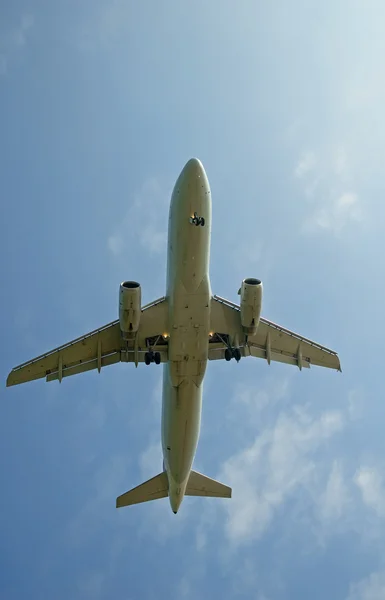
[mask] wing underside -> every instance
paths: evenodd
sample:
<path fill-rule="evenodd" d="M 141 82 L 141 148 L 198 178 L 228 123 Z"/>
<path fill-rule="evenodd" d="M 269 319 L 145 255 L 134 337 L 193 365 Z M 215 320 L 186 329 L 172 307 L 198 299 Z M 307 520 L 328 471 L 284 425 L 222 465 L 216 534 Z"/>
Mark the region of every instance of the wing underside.
<path fill-rule="evenodd" d="M 104 367 L 119 362 L 132 362 L 136 364 L 144 362 L 144 356 L 149 347 L 160 354 L 162 363 L 167 360 L 167 341 L 160 334 L 166 330 L 167 308 L 166 301 L 164 297 L 143 307 L 139 329 L 136 337 L 131 340 L 123 340 L 118 320 L 110 323 L 51 351 L 16 367 L 11 371 L 7 379 L 7 386 L 12 386 L 45 377 L 46 381 L 61 380 L 65 377 L 95 369 L 99 371 Z"/>
<path fill-rule="evenodd" d="M 167 328 L 167 303 L 164 297 L 143 307 L 139 329 L 135 338 L 126 342 L 122 337 L 118 321 L 114 321 L 81 337 L 14 368 L 7 377 L 7 387 L 45 377 L 46 381 L 61 380 L 65 377 L 96 369 L 100 372 L 103 367 L 120 362 L 132 362 L 137 365 L 144 361 L 145 354 L 149 347 L 160 354 L 161 362 L 168 361 L 168 341 L 161 335 Z M 246 339 L 241 328 L 239 306 L 218 296 L 213 296 L 211 307 L 211 328 L 213 332 L 209 344 L 209 360 L 224 359 L 226 348 L 235 341 L 242 357 L 252 356 L 265 359 L 269 363 L 273 361 L 294 365 L 301 369 L 316 365 L 341 370 L 339 358 L 336 352 L 265 319 L 261 318 L 256 334 Z"/>
<path fill-rule="evenodd" d="M 209 351 L 209 360 L 224 359 L 227 346 L 233 340 L 239 340 L 238 345 L 242 356 L 252 356 L 265 359 L 269 363 L 275 361 L 297 366 L 299 369 L 308 368 L 312 365 L 321 366 L 341 371 L 340 361 L 336 352 L 261 317 L 256 334 L 246 338 L 241 328 L 239 306 L 218 296 L 214 296 L 211 305 L 211 328 L 214 333 Z"/>

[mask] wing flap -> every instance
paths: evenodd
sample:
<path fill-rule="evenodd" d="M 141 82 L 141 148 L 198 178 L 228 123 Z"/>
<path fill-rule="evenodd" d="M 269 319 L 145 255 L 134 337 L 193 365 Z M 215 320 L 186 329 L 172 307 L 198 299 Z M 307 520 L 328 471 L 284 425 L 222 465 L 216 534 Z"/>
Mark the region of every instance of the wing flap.
<path fill-rule="evenodd" d="M 241 356 L 252 356 L 265 359 L 269 362 L 274 361 L 294 365 L 300 368 L 309 368 L 312 364 L 341 371 L 340 361 L 336 352 L 325 347 L 266 319 L 261 318 L 256 334 L 248 337 L 247 342 L 241 327 L 240 318 L 240 307 L 227 300 L 218 296 L 214 296 L 211 305 L 211 329 L 216 332 L 221 331 L 229 333 L 231 337 L 238 336 L 240 343 Z M 214 344 L 209 350 L 209 360 L 224 359 L 225 345 Z"/>
<path fill-rule="evenodd" d="M 45 377 L 56 372 L 62 376 L 67 369 L 73 369 L 77 366 L 81 367 L 84 366 L 86 370 L 90 370 L 85 366 L 92 360 L 98 360 L 98 354 L 101 358 L 116 352 L 120 352 L 121 340 L 119 325 L 117 320 L 105 326 L 57 348 L 28 362 L 22 364 L 12 370 L 7 379 L 7 386 L 10 386 Z"/>
<path fill-rule="evenodd" d="M 121 356 L 120 352 L 115 352 L 115 353 L 101 358 L 100 365 L 98 359 L 95 359 L 85 363 L 81 363 L 73 366 L 71 366 L 62 370 L 62 378 L 66 377 L 96 369 L 100 366 L 100 368 L 114 364 L 115 364 L 121 361 Z M 46 381 L 48 382 L 60 379 L 59 371 L 58 371 L 46 375 Z"/>

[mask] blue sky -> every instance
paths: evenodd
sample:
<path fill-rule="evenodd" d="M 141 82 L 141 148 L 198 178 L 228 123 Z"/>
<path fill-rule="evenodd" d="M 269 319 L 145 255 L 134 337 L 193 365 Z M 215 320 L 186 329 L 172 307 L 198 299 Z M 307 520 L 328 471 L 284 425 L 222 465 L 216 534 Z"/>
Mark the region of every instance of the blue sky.
<path fill-rule="evenodd" d="M 115 497 L 160 471 L 160 371 L 156 368 L 136 371 L 124 364 L 50 384 L 41 381 L 1 391 L 0 446 L 0 597 L 9 599 L 38 598 L 251 598 L 258 600 L 382 600 L 385 596 L 385 462 L 383 377 L 385 217 L 383 159 L 385 152 L 383 3 L 379 0 L 224 2 L 35 1 L 16 1 L 0 7 L 0 226 L 2 347 L 0 357 L 3 383 L 11 367 L 117 318 L 119 281 L 132 278 L 141 282 L 144 304 L 164 294 L 168 205 L 173 183 L 191 155 L 201 158 L 212 186 L 213 208 L 211 279 L 213 291 L 234 301 L 242 278 L 256 276 L 264 281 L 264 316 L 339 351 L 343 374 L 315 369 L 301 373 L 292 367 L 249 359 L 237 364 L 210 364 L 205 383 L 202 429 L 195 467 L 233 487 L 232 501 L 186 498 L 176 518 L 166 500 L 115 511 Z"/>

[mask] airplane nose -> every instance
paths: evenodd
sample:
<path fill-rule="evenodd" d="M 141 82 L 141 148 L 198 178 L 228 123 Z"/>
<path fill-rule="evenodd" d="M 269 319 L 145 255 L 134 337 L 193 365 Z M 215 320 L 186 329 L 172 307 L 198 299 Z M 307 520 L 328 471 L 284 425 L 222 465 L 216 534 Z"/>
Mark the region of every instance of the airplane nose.
<path fill-rule="evenodd" d="M 203 166 L 200 160 L 196 158 L 191 158 L 186 164 L 183 169 L 181 174 L 182 176 L 190 179 L 195 178 L 202 177 L 205 173 Z"/>

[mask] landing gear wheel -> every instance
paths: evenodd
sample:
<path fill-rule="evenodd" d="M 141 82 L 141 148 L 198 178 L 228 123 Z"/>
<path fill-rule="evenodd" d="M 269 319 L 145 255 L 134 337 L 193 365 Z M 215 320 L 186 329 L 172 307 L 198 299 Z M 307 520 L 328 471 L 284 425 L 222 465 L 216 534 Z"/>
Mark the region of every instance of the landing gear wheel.
<path fill-rule="evenodd" d="M 241 358 L 241 353 L 238 347 L 233 350 L 233 356 L 237 362 L 239 362 Z"/>
<path fill-rule="evenodd" d="M 225 353 L 225 359 L 226 361 L 230 361 L 231 360 L 233 355 L 231 350 L 230 348 L 226 348 Z"/>
<path fill-rule="evenodd" d="M 204 217 L 199 217 L 196 211 L 193 216 L 194 217 L 190 217 L 189 222 L 196 226 L 203 226 L 205 225 L 205 221 Z"/>
<path fill-rule="evenodd" d="M 156 352 L 154 355 L 155 364 L 159 365 L 161 362 L 161 356 L 159 352 Z"/>
<path fill-rule="evenodd" d="M 144 357 L 145 363 L 147 366 L 151 364 L 152 360 L 151 361 L 151 356 L 149 352 L 146 352 Z"/>

